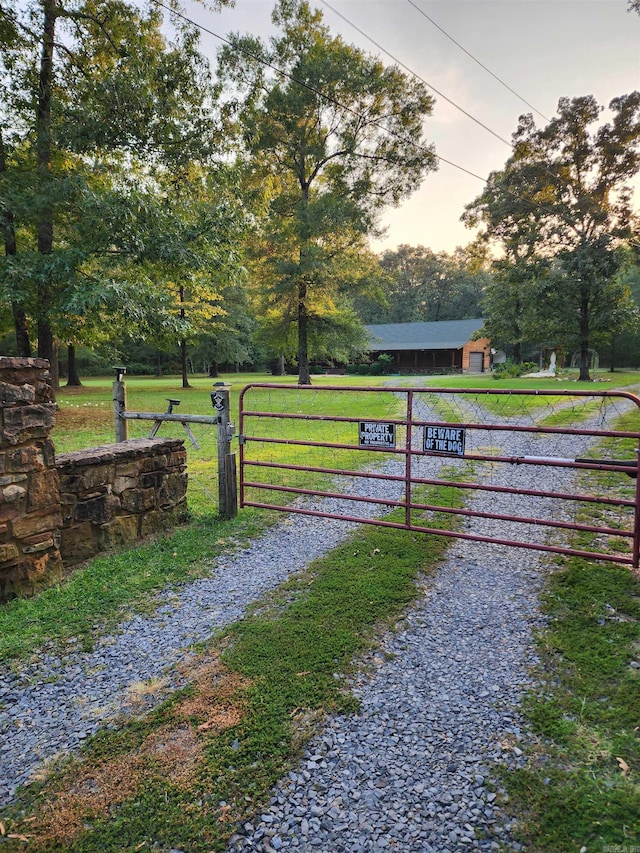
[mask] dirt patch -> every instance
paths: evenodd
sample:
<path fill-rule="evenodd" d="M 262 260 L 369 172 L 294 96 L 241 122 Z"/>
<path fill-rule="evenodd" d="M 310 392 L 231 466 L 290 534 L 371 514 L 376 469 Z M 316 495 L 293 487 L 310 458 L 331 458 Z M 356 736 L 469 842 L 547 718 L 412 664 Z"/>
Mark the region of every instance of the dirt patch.
<path fill-rule="evenodd" d="M 242 694 L 251 683 L 236 673 L 229 672 L 218 658 L 201 663 L 186 664 L 189 679 L 195 688 L 195 694 L 183 700 L 176 709 L 176 714 L 183 718 L 196 721 L 198 732 L 210 732 L 214 734 L 236 725 L 241 721 L 245 709 Z"/>
<path fill-rule="evenodd" d="M 56 414 L 56 427 L 60 430 L 74 431 L 83 430 L 93 427 L 108 427 L 112 424 L 113 416 L 111 411 L 107 407 L 102 407 L 97 403 L 87 403 L 83 404 L 68 404 L 60 409 Z"/>
<path fill-rule="evenodd" d="M 195 688 L 193 694 L 176 704 L 172 712 L 174 720 L 149 733 L 139 747 L 128 754 L 90 765 L 88 761 L 76 761 L 65 774 L 62 783 L 65 787 L 52 792 L 38 813 L 24 821 L 32 845 L 54 842 L 60 845 L 71 842 L 89 829 L 92 823 L 107 816 L 111 810 L 133 796 L 146 779 L 162 778 L 187 791 L 196 780 L 205 742 L 205 735 L 214 735 L 240 723 L 245 710 L 243 694 L 250 682 L 235 673 L 229 672 L 217 658 L 204 660 L 195 658 L 180 665 L 180 675 Z"/>
<path fill-rule="evenodd" d="M 202 741 L 188 724 L 176 726 L 167 726 L 155 732 L 146 739 L 141 750 L 144 756 L 157 765 L 162 775 L 169 779 L 178 786 L 185 787 L 194 779 L 196 769 L 200 760 L 202 749 Z"/>
<path fill-rule="evenodd" d="M 107 814 L 110 807 L 120 804 L 134 793 L 138 785 L 144 762 L 140 755 L 124 756 L 95 767 L 80 764 L 73 769 L 73 783 L 67 790 L 56 792 L 55 799 L 48 800 L 34 822 L 29 827 L 29 831 L 34 833 L 36 841 L 44 842 L 48 841 L 69 842 L 85 831 L 89 822 Z"/>

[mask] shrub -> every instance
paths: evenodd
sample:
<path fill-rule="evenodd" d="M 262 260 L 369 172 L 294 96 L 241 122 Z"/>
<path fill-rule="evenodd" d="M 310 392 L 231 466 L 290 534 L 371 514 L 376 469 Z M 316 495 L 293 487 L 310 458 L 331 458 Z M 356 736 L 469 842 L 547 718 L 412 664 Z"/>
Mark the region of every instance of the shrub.
<path fill-rule="evenodd" d="M 380 372 L 382 375 L 386 375 L 390 374 L 393 370 L 394 365 L 394 361 L 393 356 L 386 353 L 383 353 L 378 356 L 377 362 L 380 366 Z"/>
<path fill-rule="evenodd" d="M 508 361 L 504 363 L 494 365 L 492 373 L 493 378 L 497 380 L 504 378 L 518 377 L 528 373 L 537 371 L 538 365 L 533 362 L 523 362 L 519 364 Z"/>

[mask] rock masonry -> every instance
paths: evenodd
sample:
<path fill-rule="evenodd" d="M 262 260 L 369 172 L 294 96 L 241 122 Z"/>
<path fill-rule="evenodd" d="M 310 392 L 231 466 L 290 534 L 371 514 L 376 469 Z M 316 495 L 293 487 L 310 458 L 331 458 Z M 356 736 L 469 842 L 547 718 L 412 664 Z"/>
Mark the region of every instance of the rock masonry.
<path fill-rule="evenodd" d="M 135 440 L 57 456 L 49 436 L 54 424 L 56 411 L 48 361 L 37 358 L 0 357 L 0 603 L 21 594 L 29 595 L 63 577 L 70 568 L 102 551 L 109 551 L 186 520 L 186 453 L 183 441 L 174 439 Z"/>

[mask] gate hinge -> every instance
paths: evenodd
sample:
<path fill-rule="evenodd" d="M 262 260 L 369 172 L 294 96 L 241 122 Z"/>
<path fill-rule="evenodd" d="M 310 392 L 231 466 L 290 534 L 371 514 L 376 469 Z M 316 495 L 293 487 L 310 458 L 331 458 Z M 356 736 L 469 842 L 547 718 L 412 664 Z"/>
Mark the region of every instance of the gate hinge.
<path fill-rule="evenodd" d="M 237 437 L 240 445 L 244 445 L 245 443 L 245 437 L 243 434 L 239 434 Z"/>

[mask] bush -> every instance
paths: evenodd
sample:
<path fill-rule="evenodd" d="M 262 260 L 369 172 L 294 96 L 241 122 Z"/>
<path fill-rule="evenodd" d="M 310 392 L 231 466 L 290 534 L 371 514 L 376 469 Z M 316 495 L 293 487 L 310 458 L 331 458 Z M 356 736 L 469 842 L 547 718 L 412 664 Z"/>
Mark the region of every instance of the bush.
<path fill-rule="evenodd" d="M 518 377 L 528 373 L 535 372 L 538 370 L 538 365 L 533 362 L 523 362 L 519 364 L 508 361 L 507 362 L 494 365 L 492 373 L 493 378 L 497 380 L 505 378 L 509 378 Z"/>
<path fill-rule="evenodd" d="M 367 363 L 362 363 L 357 366 L 357 374 L 363 376 L 370 375 L 371 371 L 371 366 Z"/>
<path fill-rule="evenodd" d="M 393 356 L 386 353 L 382 353 L 377 360 L 381 367 L 381 375 L 388 375 L 393 372 L 394 365 L 394 361 Z"/>

